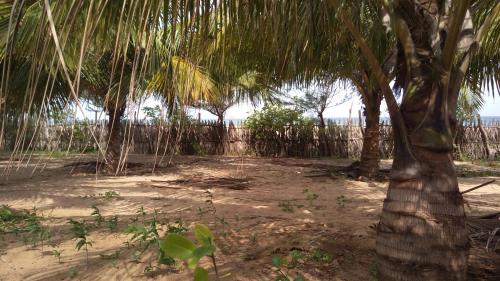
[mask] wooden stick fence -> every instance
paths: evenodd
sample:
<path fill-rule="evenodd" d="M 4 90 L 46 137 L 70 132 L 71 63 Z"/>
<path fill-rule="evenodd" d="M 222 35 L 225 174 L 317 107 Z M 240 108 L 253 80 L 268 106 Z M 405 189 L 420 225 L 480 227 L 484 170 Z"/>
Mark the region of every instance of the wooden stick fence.
<path fill-rule="evenodd" d="M 216 154 L 273 156 L 312 157 L 329 156 L 356 159 L 360 157 L 363 140 L 362 127 L 349 122 L 341 123 L 329 122 L 324 131 L 325 140 L 320 138 L 320 131 L 318 127 L 304 128 L 285 127 L 280 130 L 262 130 L 256 132 L 244 127 L 242 123 L 236 124 L 232 123 L 224 124 L 222 131 L 216 121 L 202 121 L 182 126 L 158 126 L 153 124 L 141 123 L 128 124 L 131 128 L 130 153 L 151 154 L 157 151 L 161 155 L 165 150 L 172 153 L 172 149 L 181 154 L 197 154 L 212 155 Z M 62 125 L 47 125 L 39 130 L 31 149 L 44 150 L 67 150 L 71 140 L 71 150 L 75 151 L 92 150 L 97 148 L 96 144 L 92 140 L 90 131 L 94 130 L 102 146 L 105 147 L 106 139 L 104 122 L 99 124 L 79 124 L 74 127 Z M 477 124 L 468 124 L 460 127 L 457 133 L 455 155 L 457 159 L 465 159 L 474 160 L 487 158 L 480 132 Z M 380 128 L 380 150 L 382 158 L 390 158 L 393 154 L 392 129 L 390 125 L 381 123 Z M 497 158 L 500 157 L 500 122 L 487 122 L 482 124 L 488 139 L 490 148 L 497 152 Z M 12 137 L 5 142 L 7 150 L 13 147 L 15 133 L 6 135 Z M 326 155 L 321 148 L 321 141 L 327 144 L 330 155 Z"/>

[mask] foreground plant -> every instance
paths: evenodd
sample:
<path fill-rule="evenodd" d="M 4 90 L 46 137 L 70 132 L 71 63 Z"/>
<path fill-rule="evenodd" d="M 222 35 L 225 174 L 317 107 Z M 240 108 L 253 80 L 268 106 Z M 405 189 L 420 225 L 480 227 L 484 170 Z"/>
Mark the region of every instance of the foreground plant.
<path fill-rule="evenodd" d="M 20 232 L 25 231 L 24 226 L 29 219 L 35 215 L 29 212 L 25 211 L 17 211 L 13 209 L 6 205 L 2 205 L 0 208 L 0 233 L 14 233 L 16 234 Z"/>
<path fill-rule="evenodd" d="M 76 245 L 75 247 L 77 251 L 79 251 L 84 247 L 86 254 L 86 264 L 88 268 L 88 246 L 92 246 L 92 241 L 88 240 L 89 228 L 89 226 L 83 222 L 79 222 L 72 219 L 70 219 L 68 223 L 72 225 L 72 226 L 71 230 L 73 234 L 75 239 L 77 240 Z"/>
<path fill-rule="evenodd" d="M 168 265 L 170 266 L 175 264 L 175 260 L 164 253 L 161 249 L 161 241 L 159 234 L 160 227 L 158 227 L 159 224 L 157 220 L 157 211 L 154 217 L 150 221 L 146 221 L 142 224 L 129 224 L 123 233 L 133 235 L 126 243 L 128 249 L 132 242 L 139 242 L 139 250 L 133 253 L 133 260 L 138 262 L 144 253 L 149 249 L 157 247 L 158 254 L 157 259 L 158 264 Z M 180 220 L 173 224 L 168 223 L 166 226 L 166 234 L 180 234 L 185 232 L 186 229 Z M 144 211 L 144 217 L 146 214 Z"/>
<path fill-rule="evenodd" d="M 303 194 L 307 195 L 306 196 L 306 200 L 309 202 L 309 206 L 312 207 L 314 205 L 314 201 L 319 198 L 319 195 L 310 190 L 306 188 L 306 189 L 303 190 Z"/>
<path fill-rule="evenodd" d="M 115 191 L 111 190 L 112 191 L 107 191 L 103 194 L 99 194 L 99 196 L 103 197 L 104 199 L 110 201 L 108 200 L 117 199 L 121 199 L 121 197 L 119 193 Z"/>
<path fill-rule="evenodd" d="M 199 266 L 200 259 L 204 257 L 209 257 L 212 261 L 217 279 L 219 278 L 219 275 L 216 263 L 215 254 L 216 247 L 214 243 L 214 237 L 208 226 L 201 224 L 197 224 L 194 230 L 194 234 L 198 242 L 197 246 L 190 240 L 178 234 L 168 234 L 164 240 L 160 243 L 161 250 L 169 257 L 180 259 L 186 262 L 189 268 L 193 270 L 194 280 L 197 281 L 208 281 L 208 274 L 207 270 Z"/>
<path fill-rule="evenodd" d="M 336 203 L 338 208 L 343 208 L 345 207 L 345 203 L 346 199 L 344 195 L 339 195 L 341 196 L 336 197 Z"/>
<path fill-rule="evenodd" d="M 25 243 L 32 241 L 34 248 L 41 241 L 41 249 L 43 252 L 44 241 L 51 239 L 51 233 L 48 228 L 43 226 L 41 222 L 43 218 L 38 216 L 35 208 L 31 211 L 18 211 L 13 209 L 6 205 L 2 205 L 0 208 L 0 234 L 5 233 L 14 233 L 16 236 L 20 233 L 28 233 L 28 237 L 23 236 Z"/>
<path fill-rule="evenodd" d="M 48 227 L 44 227 L 42 224 L 43 217 L 38 216 L 36 208 L 33 208 L 33 211 L 17 211 L 5 205 L 0 206 L 0 233 L 13 233 L 17 235 L 22 232 L 27 232 L 29 236 L 23 236 L 25 243 L 31 241 L 35 248 L 40 241 L 42 252 L 44 245 L 44 241 L 51 239 L 51 233 Z"/>
<path fill-rule="evenodd" d="M 92 205 L 92 207 L 91 207 L 93 211 L 92 210 L 91 216 L 93 217 L 97 227 L 101 226 L 101 225 L 104 221 L 104 219 L 100 212 L 100 211 L 96 205 Z"/>
<path fill-rule="evenodd" d="M 118 227 L 118 217 L 116 216 L 114 216 L 110 218 L 106 221 L 106 224 L 109 230 L 112 232 L 116 231 Z"/>
<path fill-rule="evenodd" d="M 61 256 L 63 251 L 61 250 L 53 250 L 52 253 L 53 256 L 58 259 L 58 262 L 61 263 Z"/>
<path fill-rule="evenodd" d="M 26 229 L 31 236 L 31 242 L 32 240 L 34 247 L 39 241 L 41 245 L 41 250 L 43 253 L 44 241 L 51 239 L 51 233 L 49 229 L 41 224 L 40 219 L 36 214 L 35 212 L 34 215 L 28 218 L 28 226 L 27 224 Z"/>
<path fill-rule="evenodd" d="M 290 266 L 279 256 L 273 256 L 272 261 L 272 262 L 275 268 L 276 266 L 276 271 L 278 275 L 276 279 L 274 280 L 279 281 L 291 281 L 289 280 L 298 281 L 305 281 L 305 279 L 301 276 L 295 277 L 297 278 L 291 279 L 285 274 L 282 269 L 285 266 Z M 297 262 L 298 257 L 295 254 L 295 258 L 293 255 L 292 258 L 292 264 Z"/>
<path fill-rule="evenodd" d="M 309 251 L 304 250 L 299 248 L 292 249 L 287 256 L 274 255 L 272 258 L 272 263 L 275 269 L 277 276 L 275 280 L 278 281 L 288 281 L 292 280 L 297 281 L 303 281 L 305 280 L 303 276 L 299 275 L 293 278 L 284 272 L 284 269 L 304 268 L 308 268 L 319 265 L 321 266 L 325 266 L 333 261 L 333 256 L 321 249 L 317 248 L 313 248 Z"/>
<path fill-rule="evenodd" d="M 294 207 L 290 200 L 283 200 L 285 201 L 281 201 L 278 203 L 278 207 L 284 212 L 293 213 L 294 211 Z"/>

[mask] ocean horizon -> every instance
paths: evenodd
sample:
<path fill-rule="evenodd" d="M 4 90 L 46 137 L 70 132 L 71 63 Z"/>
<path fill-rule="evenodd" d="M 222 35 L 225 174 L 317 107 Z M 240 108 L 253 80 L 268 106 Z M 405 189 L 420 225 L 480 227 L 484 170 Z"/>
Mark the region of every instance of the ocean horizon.
<path fill-rule="evenodd" d="M 349 123 L 349 117 L 335 117 L 333 118 L 325 118 L 325 121 L 340 124 L 344 124 Z M 500 123 L 500 116 L 481 116 L 481 121 L 486 124 L 491 123 Z M 234 124 L 238 124 L 242 123 L 247 119 L 245 118 L 225 118 L 223 122 L 228 123 L 232 122 Z M 388 117 L 381 117 L 379 121 L 387 124 L 390 123 L 390 118 Z M 357 116 L 355 117 L 351 117 L 350 119 L 350 123 L 355 123 L 355 124 L 359 123 L 359 120 Z M 204 118 L 200 120 L 203 121 L 214 121 L 218 119 L 214 118 Z M 478 121 L 474 121 L 470 123 L 475 123 Z"/>

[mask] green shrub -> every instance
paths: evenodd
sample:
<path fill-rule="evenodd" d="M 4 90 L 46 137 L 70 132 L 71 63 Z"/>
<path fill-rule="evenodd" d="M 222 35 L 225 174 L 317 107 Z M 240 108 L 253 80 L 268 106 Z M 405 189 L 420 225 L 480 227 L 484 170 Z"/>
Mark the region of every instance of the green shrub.
<path fill-rule="evenodd" d="M 255 112 L 247 118 L 244 124 L 246 127 L 256 132 L 257 137 L 266 135 L 262 134 L 271 131 L 280 131 L 287 127 L 293 127 L 298 129 L 311 128 L 311 130 L 315 122 L 311 119 L 303 116 L 303 112 L 301 110 L 294 108 L 288 108 L 281 105 L 267 105 L 261 110 Z"/>
<path fill-rule="evenodd" d="M 304 156 L 305 148 L 313 142 L 313 137 L 314 121 L 310 118 L 304 117 L 301 110 L 294 108 L 288 108 L 281 105 L 266 105 L 262 110 L 254 112 L 251 116 L 248 117 L 244 124 L 246 128 L 250 129 L 251 138 L 250 142 L 257 154 L 269 156 L 271 155 L 288 156 Z"/>

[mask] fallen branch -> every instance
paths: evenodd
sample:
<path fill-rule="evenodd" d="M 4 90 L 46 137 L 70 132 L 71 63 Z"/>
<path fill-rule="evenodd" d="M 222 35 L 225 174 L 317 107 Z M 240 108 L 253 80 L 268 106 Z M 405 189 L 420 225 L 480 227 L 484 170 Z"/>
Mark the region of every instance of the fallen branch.
<path fill-rule="evenodd" d="M 337 179 L 338 178 L 334 176 L 330 173 L 321 173 L 323 174 L 318 174 L 306 175 L 303 177 L 309 178 L 324 177 L 328 177 L 333 179 Z"/>
<path fill-rule="evenodd" d="M 185 185 L 202 188 L 214 188 L 212 187 L 240 190 L 248 189 L 248 185 L 251 184 L 249 180 L 245 178 L 229 178 L 223 177 L 219 178 L 215 177 L 209 177 L 197 176 L 190 178 L 185 179 L 167 180 L 151 180 L 151 182 L 156 183 L 168 184 L 179 185 Z"/>
<path fill-rule="evenodd" d="M 156 183 L 182 183 L 189 182 L 189 180 L 183 179 L 179 180 L 151 180 L 151 182 Z"/>
<path fill-rule="evenodd" d="M 495 182 L 497 180 L 493 180 L 489 181 L 474 187 L 466 190 L 460 193 L 463 195 L 464 194 L 475 190 L 488 185 Z"/>
<path fill-rule="evenodd" d="M 183 189 L 185 188 L 172 186 L 156 185 L 150 185 L 151 187 L 156 188 L 161 188 L 176 189 Z"/>
<path fill-rule="evenodd" d="M 500 212 L 497 212 L 489 214 L 476 217 L 476 218 L 481 219 L 494 219 L 498 216 L 500 216 Z"/>

